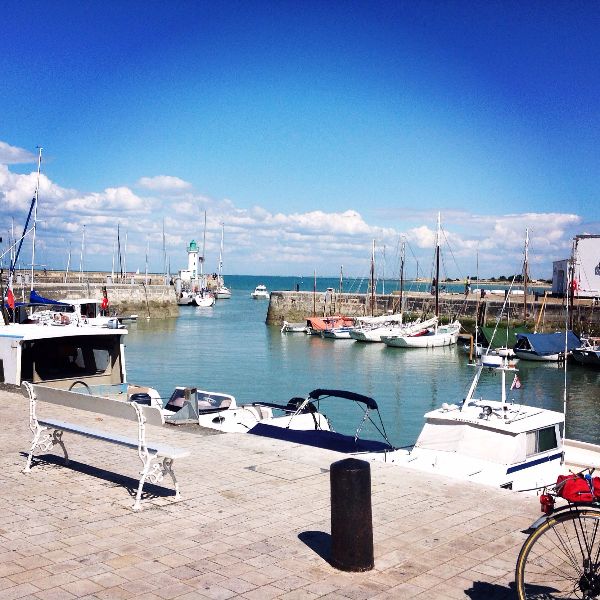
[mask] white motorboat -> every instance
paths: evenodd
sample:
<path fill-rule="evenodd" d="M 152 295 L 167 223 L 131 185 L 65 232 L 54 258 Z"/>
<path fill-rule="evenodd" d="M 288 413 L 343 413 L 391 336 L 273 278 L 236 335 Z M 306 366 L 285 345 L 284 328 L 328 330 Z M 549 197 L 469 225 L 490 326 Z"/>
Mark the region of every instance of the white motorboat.
<path fill-rule="evenodd" d="M 265 285 L 261 284 L 259 284 L 251 294 L 252 299 L 269 299 L 270 296 L 268 291 Z"/>
<path fill-rule="evenodd" d="M 420 331 L 415 334 L 394 335 L 388 336 L 382 336 L 382 340 L 387 346 L 409 348 L 425 348 L 447 346 L 456 344 L 460 331 L 461 325 L 459 321 L 455 321 L 447 325 L 435 326 Z"/>
<path fill-rule="evenodd" d="M 324 330 L 320 332 L 321 337 L 331 339 L 351 339 L 351 333 L 354 327 L 338 327 Z"/>
<path fill-rule="evenodd" d="M 305 323 L 291 323 L 284 320 L 281 329 L 281 333 L 307 333 L 307 327 Z"/>
<path fill-rule="evenodd" d="M 224 285 L 220 285 L 215 291 L 214 294 L 217 300 L 218 299 L 229 299 L 231 298 L 232 294 L 231 290 Z"/>
<path fill-rule="evenodd" d="M 193 388 L 176 387 L 164 408 L 165 421 L 172 424 L 180 424 L 191 423 L 226 433 L 246 433 L 259 423 L 278 428 L 293 430 L 312 430 L 329 431 L 329 423 L 325 416 L 314 410 L 314 406 L 305 405 L 301 410 L 299 404 L 304 403 L 304 399 L 294 398 L 284 405 L 262 402 L 258 402 L 238 406 L 234 397 L 231 395 L 200 390 Z"/>
<path fill-rule="evenodd" d="M 181 306 L 188 306 L 194 304 L 194 294 L 186 290 L 182 290 L 177 300 L 177 304 Z"/>
<path fill-rule="evenodd" d="M 362 404 L 364 412 L 360 425 L 354 437 L 330 431 L 300 431 L 290 432 L 259 423 L 251 433 L 339 451 L 367 460 L 382 461 L 436 474 L 496 487 L 525 491 L 556 481 L 557 475 L 567 470 L 563 463 L 563 446 L 561 437 L 564 420 L 563 413 L 523 404 L 507 399 L 507 374 L 516 375 L 516 369 L 505 362 L 498 366 L 488 367 L 480 363 L 476 367 L 475 375 L 466 398 L 456 403 L 446 403 L 424 415 L 425 424 L 414 446 L 407 448 L 395 448 L 389 441 L 379 414 L 378 430 L 382 434 L 383 441 L 358 439 L 362 425 L 368 421 L 375 423 L 371 416 L 372 411 L 379 413 L 376 402 L 371 398 L 350 392 L 337 390 L 315 390 L 309 394 L 299 411 L 308 404 L 314 405 L 314 410 L 321 412 L 320 402 L 332 397 L 345 398 Z M 499 400 L 476 397 L 476 391 L 480 378 L 484 374 L 500 375 L 501 393 Z M 578 448 L 580 459 L 586 461 L 599 460 L 600 452 L 591 455 L 587 448 Z"/>

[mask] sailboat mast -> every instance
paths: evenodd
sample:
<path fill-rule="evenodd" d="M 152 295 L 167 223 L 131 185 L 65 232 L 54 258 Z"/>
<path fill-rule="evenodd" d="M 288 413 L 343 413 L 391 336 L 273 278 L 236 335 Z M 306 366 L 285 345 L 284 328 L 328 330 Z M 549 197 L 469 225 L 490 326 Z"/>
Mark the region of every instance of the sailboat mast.
<path fill-rule="evenodd" d="M 403 298 L 404 276 L 405 254 L 405 240 L 403 239 L 401 244 L 400 259 L 400 312 L 404 311 L 403 310 Z"/>
<path fill-rule="evenodd" d="M 343 265 L 341 265 L 340 270 L 339 290 L 340 293 L 344 292 L 343 291 Z"/>
<path fill-rule="evenodd" d="M 147 240 L 146 254 L 145 257 L 145 285 L 148 285 L 148 265 L 149 245 L 149 241 Z"/>
<path fill-rule="evenodd" d="M 221 239 L 220 246 L 219 260 L 218 267 L 218 280 L 220 283 L 221 279 L 222 273 L 222 268 L 223 264 L 222 260 L 224 244 L 224 223 L 222 223 Z"/>
<path fill-rule="evenodd" d="M 524 302 L 523 309 L 523 318 L 525 322 L 527 318 L 527 296 L 528 274 L 528 254 L 529 236 L 529 232 L 527 227 L 526 229 L 526 235 L 524 255 L 523 281 Z"/>
<path fill-rule="evenodd" d="M 80 284 L 82 282 L 82 278 L 84 261 L 85 236 L 85 225 L 83 225 L 82 238 L 81 250 L 80 257 L 80 271 L 79 280 Z"/>
<path fill-rule="evenodd" d="M 163 256 L 163 269 L 165 281 L 165 286 L 167 282 L 167 263 L 166 250 L 165 227 L 165 221 L 163 217 L 162 226 L 162 234 Z"/>
<path fill-rule="evenodd" d="M 206 226 L 207 220 L 206 209 L 204 212 L 204 221 L 203 238 L 203 242 L 202 255 L 200 258 L 200 269 L 201 281 L 201 285 L 203 285 L 203 277 L 204 273 L 203 270 L 203 266 L 205 258 L 206 231 Z"/>
<path fill-rule="evenodd" d="M 70 266 L 71 258 L 71 242 L 69 242 L 69 246 L 68 253 L 66 269 L 65 274 L 64 282 L 67 283 Z"/>
<path fill-rule="evenodd" d="M 375 302 L 375 240 L 373 240 L 372 245 L 371 268 L 370 277 L 371 275 L 371 316 L 374 316 Z"/>
<path fill-rule="evenodd" d="M 34 213 L 33 231 L 32 240 L 32 251 L 31 274 L 31 286 L 30 288 L 33 292 L 34 280 L 35 251 L 36 232 L 37 226 L 37 210 L 39 195 L 39 185 L 42 154 L 43 147 L 38 147 L 39 152 L 38 155 L 37 180 L 35 192 Z"/>
<path fill-rule="evenodd" d="M 435 316 L 438 317 L 439 315 L 439 277 L 440 255 L 440 231 L 441 227 L 440 223 L 441 219 L 440 213 L 438 212 L 437 228 L 436 245 L 436 253 L 435 280 L 436 283 L 435 288 Z"/>

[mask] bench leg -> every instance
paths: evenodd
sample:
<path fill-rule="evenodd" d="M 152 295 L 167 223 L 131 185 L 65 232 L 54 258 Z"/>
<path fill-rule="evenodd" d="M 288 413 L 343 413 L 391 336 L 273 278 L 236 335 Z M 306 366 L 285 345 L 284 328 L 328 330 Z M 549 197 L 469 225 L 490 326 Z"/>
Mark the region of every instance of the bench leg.
<path fill-rule="evenodd" d="M 174 462 L 173 459 L 165 458 L 163 461 L 163 475 L 169 474 L 171 476 L 174 486 L 176 494 L 175 493 L 175 497 L 178 501 L 181 497 L 180 495 L 179 486 L 172 467 Z"/>
<path fill-rule="evenodd" d="M 169 458 L 162 459 L 162 465 L 158 462 L 153 462 L 156 457 L 149 457 L 144 463 L 144 467 L 140 474 L 140 478 L 135 502 L 132 508 L 135 512 L 141 509 L 141 497 L 145 480 L 149 479 L 151 483 L 156 484 L 161 482 L 166 474 L 170 475 L 173 481 L 175 489 L 175 497 L 177 500 L 181 497 L 177 480 L 172 467 L 174 460 Z"/>
<path fill-rule="evenodd" d="M 62 439 L 63 430 L 53 430 L 52 434 L 48 433 L 44 433 L 48 429 L 38 425 L 35 430 L 33 439 L 25 468 L 23 469 L 23 473 L 29 473 L 31 470 L 31 465 L 34 452 L 38 449 L 47 452 L 56 444 L 60 445 L 63 451 L 66 465 L 69 461 L 67 450 Z"/>

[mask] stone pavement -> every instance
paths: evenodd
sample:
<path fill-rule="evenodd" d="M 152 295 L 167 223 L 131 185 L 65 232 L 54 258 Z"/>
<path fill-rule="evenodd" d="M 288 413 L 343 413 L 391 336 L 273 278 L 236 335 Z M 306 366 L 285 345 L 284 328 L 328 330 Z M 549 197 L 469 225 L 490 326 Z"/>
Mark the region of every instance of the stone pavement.
<path fill-rule="evenodd" d="M 242 434 L 203 435 L 170 427 L 152 428 L 147 439 L 189 448 L 193 454 L 175 465 L 183 500 L 174 503 L 169 479 L 164 486 L 151 486 L 140 513 L 130 511 L 140 464 L 136 451 L 75 436 L 65 437 L 72 463 L 62 467 L 60 448 L 42 456 L 28 476 L 21 473 L 31 436 L 28 426 L 28 403 L 21 395 L 0 390 L 0 462 L 0 599 L 33 598 L 42 600 L 80 598 L 211 599 L 349 599 L 456 598 L 486 599 L 514 597 L 513 576 L 518 551 L 525 537 L 521 532 L 539 515 L 538 499 L 439 477 L 435 479 L 401 467 L 376 463 L 371 464 L 375 570 L 362 573 L 343 573 L 330 566 L 326 559 L 330 540 L 329 465 L 342 457 L 336 453 Z M 131 436 L 128 422 L 103 423 Z M 84 417 L 91 423 L 108 420 L 91 414 Z"/>

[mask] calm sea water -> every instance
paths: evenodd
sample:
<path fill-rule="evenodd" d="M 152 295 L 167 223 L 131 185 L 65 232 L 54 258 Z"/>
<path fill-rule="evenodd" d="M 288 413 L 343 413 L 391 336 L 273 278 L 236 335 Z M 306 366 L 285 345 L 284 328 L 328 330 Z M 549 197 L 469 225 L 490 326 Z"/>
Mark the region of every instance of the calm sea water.
<path fill-rule="evenodd" d="M 415 440 L 422 426 L 424 413 L 446 402 L 458 402 L 464 398 L 474 374 L 465 354 L 456 347 L 416 350 L 389 348 L 382 344 L 362 344 L 349 340 L 330 340 L 302 334 L 281 334 L 279 328 L 265 325 L 268 300 L 252 300 L 249 293 L 261 282 L 271 290 L 294 290 L 297 282 L 302 290 L 312 290 L 313 278 L 232 276 L 225 279 L 233 292 L 233 299 L 220 301 L 212 308 L 181 307 L 178 319 L 140 321 L 130 327 L 126 342 L 126 356 L 129 381 L 153 386 L 167 398 L 175 385 L 185 385 L 233 394 L 239 403 L 262 401 L 284 403 L 294 396 L 304 396 L 314 388 L 346 389 L 373 397 L 378 403 L 389 438 L 395 445 L 407 445 Z M 600 372 L 569 364 L 567 371 L 567 436 L 600 444 Z M 520 389 L 511 391 L 509 397 L 516 401 L 561 411 L 563 406 L 564 370 L 556 365 L 521 361 L 519 365 Z M 335 400 L 324 410 L 338 431 L 353 432 L 360 420 L 360 413 L 353 403 Z M 493 374 L 482 379 L 479 389 L 490 400 L 500 395 L 499 375 Z M 329 287 L 337 287 L 337 279 L 317 279 L 317 290 L 322 291 Z M 374 432 L 367 429 L 364 437 L 375 437 Z"/>

